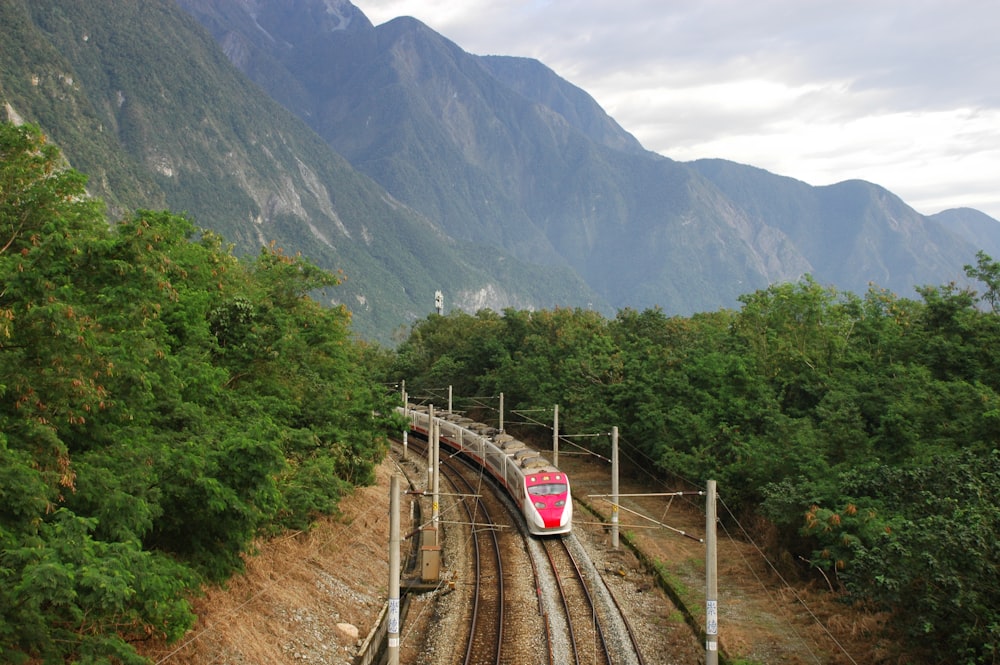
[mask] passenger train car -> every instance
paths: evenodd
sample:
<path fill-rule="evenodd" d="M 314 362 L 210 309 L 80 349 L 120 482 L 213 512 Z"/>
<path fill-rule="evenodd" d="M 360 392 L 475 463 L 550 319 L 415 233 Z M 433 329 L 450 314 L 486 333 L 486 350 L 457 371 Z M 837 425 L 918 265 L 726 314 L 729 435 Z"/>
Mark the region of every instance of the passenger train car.
<path fill-rule="evenodd" d="M 572 526 L 572 502 L 568 477 L 536 451 L 510 436 L 468 419 L 445 413 L 440 416 L 435 414 L 434 419 L 438 424 L 440 445 L 464 456 L 485 469 L 507 492 L 523 515 L 529 532 L 534 535 L 549 535 L 570 533 Z M 430 416 L 426 407 L 408 405 L 405 415 L 409 417 L 411 430 L 430 439 Z"/>

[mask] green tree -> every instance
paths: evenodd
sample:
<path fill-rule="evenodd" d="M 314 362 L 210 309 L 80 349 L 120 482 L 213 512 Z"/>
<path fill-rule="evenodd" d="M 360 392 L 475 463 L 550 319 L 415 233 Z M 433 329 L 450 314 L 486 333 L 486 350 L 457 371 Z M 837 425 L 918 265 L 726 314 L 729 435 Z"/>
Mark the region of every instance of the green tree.
<path fill-rule="evenodd" d="M 267 247 L 256 260 L 237 260 L 219 236 L 199 230 L 185 216 L 142 210 L 110 228 L 98 203 L 86 198 L 83 176 L 68 169 L 36 128 L 0 125 L 0 475 L 0 661 L 141 662 L 127 642 L 152 636 L 176 639 L 194 622 L 188 601 L 204 581 L 223 581 L 241 566 L 254 538 L 289 525 L 306 529 L 315 515 L 335 512 L 338 499 L 354 485 L 369 483 L 387 448 L 385 432 L 401 427 L 392 414 L 393 399 L 373 377 L 388 364 L 385 356 L 352 340 L 346 310 L 320 307 L 308 294 L 337 280 L 304 260 Z"/>
<path fill-rule="evenodd" d="M 986 290 L 979 299 L 988 304 L 992 312 L 997 313 L 1000 305 L 1000 263 L 981 250 L 976 255 L 976 266 L 968 264 L 964 266 L 965 273 L 969 278 L 976 279 L 985 284 Z"/>
<path fill-rule="evenodd" d="M 130 465 L 110 466 L 111 473 L 98 473 L 84 458 L 108 452 L 103 446 L 120 428 L 112 388 L 119 368 L 106 352 L 124 341 L 89 279 L 95 261 L 115 244 L 98 203 L 86 197 L 83 176 L 64 167 L 58 152 L 35 127 L 0 124 L 0 321 L 0 377 L 0 425 L 3 461 L 0 488 L 6 508 L 0 513 L 0 651 L 8 662 L 37 657 L 50 661 L 73 656 L 136 662 L 126 639 L 154 634 L 177 638 L 193 621 L 186 599 L 197 577 L 172 558 L 143 550 L 139 536 L 149 527 L 157 510 L 137 495 L 135 503 L 112 487 L 143 486 L 143 480 L 129 480 Z"/>
<path fill-rule="evenodd" d="M 815 562 L 830 567 L 854 598 L 892 611 L 897 625 L 927 653 L 927 662 L 990 663 L 996 661 L 1000 636 L 1000 570 L 995 532 L 1000 526 L 1000 453 L 995 451 L 985 456 L 959 452 L 935 459 L 929 464 L 908 464 L 902 468 L 879 465 L 844 473 L 839 488 L 844 497 L 838 511 L 813 506 L 806 514 L 804 533 L 819 544 Z"/>

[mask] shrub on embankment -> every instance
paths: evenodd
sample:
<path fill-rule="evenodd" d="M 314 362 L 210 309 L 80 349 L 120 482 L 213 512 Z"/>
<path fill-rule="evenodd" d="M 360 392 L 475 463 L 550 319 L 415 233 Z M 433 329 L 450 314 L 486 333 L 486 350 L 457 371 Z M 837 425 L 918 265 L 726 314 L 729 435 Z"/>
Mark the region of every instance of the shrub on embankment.
<path fill-rule="evenodd" d="M 194 621 L 188 601 L 204 581 L 222 581 L 239 569 L 254 537 L 286 526 L 303 527 L 316 514 L 335 511 L 338 498 L 353 485 L 369 483 L 385 449 L 386 422 L 372 414 L 392 412 L 382 388 L 372 381 L 368 366 L 379 354 L 351 340 L 347 312 L 318 306 L 306 294 L 337 279 L 272 247 L 247 260 L 236 259 L 217 235 L 197 231 L 189 219 L 166 212 L 140 211 L 119 224 L 109 225 L 100 203 L 86 196 L 84 176 L 65 167 L 58 152 L 36 128 L 0 124 L 0 662 L 140 662 L 129 640 L 181 636 Z"/>

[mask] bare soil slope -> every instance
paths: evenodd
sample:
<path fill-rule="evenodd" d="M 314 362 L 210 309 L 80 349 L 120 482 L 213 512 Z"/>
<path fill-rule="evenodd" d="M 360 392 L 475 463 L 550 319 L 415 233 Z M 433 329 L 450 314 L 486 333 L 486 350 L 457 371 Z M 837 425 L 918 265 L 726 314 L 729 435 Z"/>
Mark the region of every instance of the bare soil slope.
<path fill-rule="evenodd" d="M 247 559 L 247 574 L 233 579 L 226 589 L 211 588 L 196 603 L 198 624 L 181 642 L 171 645 L 148 643 L 139 646 L 155 662 L 172 665 L 235 664 L 352 663 L 358 646 L 371 629 L 386 598 L 388 585 L 388 483 L 395 466 L 390 460 L 379 468 L 377 485 L 359 490 L 342 502 L 342 516 L 321 520 L 310 533 L 295 533 L 259 544 L 259 554 Z M 827 592 L 821 577 L 814 585 L 786 584 L 742 534 L 719 533 L 720 642 L 728 657 L 763 665 L 893 663 L 894 644 L 881 644 L 882 617 L 867 616 L 839 602 Z M 625 544 L 626 536 L 667 573 L 682 605 L 696 622 L 704 623 L 704 545 L 694 540 L 704 535 L 704 519 L 699 502 L 661 497 L 626 497 L 620 514 L 621 544 L 618 550 L 611 548 L 608 529 L 578 503 L 575 528 L 608 581 L 621 596 L 657 593 L 652 577 Z M 701 640 L 686 626 L 683 612 L 672 606 L 659 613 L 633 620 L 655 622 L 672 657 L 662 662 L 704 663 Z M 605 464 L 566 457 L 559 460 L 573 480 L 575 496 L 606 516 L 611 507 L 605 500 L 588 496 L 610 492 L 610 472 Z M 417 662 L 429 624 L 437 619 L 434 594 L 416 597 L 402 631 L 401 662 Z M 621 494 L 665 491 L 623 477 Z M 671 527 L 646 528 L 651 524 L 631 514 L 633 510 Z M 413 529 L 404 508 L 403 532 Z M 672 529 L 682 530 L 695 537 L 684 537 Z"/>
<path fill-rule="evenodd" d="M 788 579 L 766 558 L 757 543 L 767 535 L 720 526 L 718 533 L 719 630 L 721 648 L 729 658 L 765 665 L 792 665 L 820 663 L 830 665 L 895 662 L 898 645 L 883 640 L 886 616 L 869 614 L 845 603 L 830 591 L 820 574 L 809 583 Z M 623 476 L 620 480 L 620 533 L 642 553 L 643 558 L 664 570 L 681 608 L 704 630 L 705 616 L 705 545 L 698 541 L 705 535 L 704 497 L 625 496 L 668 492 L 687 488 L 667 488 Z M 572 457 L 560 457 L 560 467 L 569 472 L 575 497 L 610 521 L 611 502 L 598 496 L 611 493 L 609 466 L 602 461 L 585 461 Z M 576 514 L 577 531 L 595 528 L 584 524 L 589 515 L 585 509 Z M 606 527 L 601 526 L 602 544 L 610 540 Z M 719 488 L 720 499 L 724 501 L 724 488 Z M 721 518 L 725 507 L 717 508 Z"/>

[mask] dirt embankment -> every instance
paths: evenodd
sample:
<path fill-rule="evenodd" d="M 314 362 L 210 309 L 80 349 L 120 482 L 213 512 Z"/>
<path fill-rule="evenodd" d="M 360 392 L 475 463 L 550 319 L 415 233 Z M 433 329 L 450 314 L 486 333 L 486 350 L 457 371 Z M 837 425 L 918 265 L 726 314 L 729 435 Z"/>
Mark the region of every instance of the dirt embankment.
<path fill-rule="evenodd" d="M 358 641 L 366 636 L 387 597 L 388 582 L 389 482 L 393 466 L 384 463 L 378 470 L 378 485 L 361 489 L 341 502 L 341 517 L 322 519 L 309 533 L 294 533 L 258 544 L 258 554 L 247 558 L 246 574 L 233 578 L 226 588 L 211 588 L 194 605 L 199 619 L 194 629 L 180 642 L 170 645 L 148 643 L 139 647 L 154 663 L 168 665 L 245 664 L 249 665 L 319 663 L 352 664 Z M 409 529 L 407 515 L 402 528 Z"/>
<path fill-rule="evenodd" d="M 848 605 L 830 592 L 821 577 L 806 583 L 783 576 L 754 542 L 765 536 L 720 525 L 718 532 L 719 635 L 721 647 L 729 658 L 762 665 L 847 665 L 897 662 L 898 644 L 883 640 L 886 616 L 868 614 Z M 705 615 L 705 545 L 698 541 L 705 535 L 704 496 L 672 497 L 654 495 L 683 488 L 670 488 L 623 476 L 620 480 L 620 540 L 627 541 L 667 579 L 679 607 L 704 631 Z M 568 456 L 559 460 L 572 479 L 575 496 L 609 520 L 612 508 L 608 499 L 597 496 L 611 493 L 609 467 L 604 461 Z M 579 530 L 589 515 L 580 510 L 576 520 Z M 601 527 L 604 541 L 608 541 L 607 527 Z M 717 508 L 721 518 L 725 507 Z M 720 497 L 724 497 L 724 488 L 719 488 Z"/>
<path fill-rule="evenodd" d="M 156 663 L 170 665 L 352 663 L 358 644 L 369 632 L 386 598 L 388 585 L 388 484 L 395 465 L 388 461 L 379 468 L 377 486 L 361 489 L 342 502 L 342 516 L 323 520 L 312 530 L 260 543 L 258 554 L 247 559 L 247 574 L 234 578 L 226 589 L 211 589 L 194 605 L 200 620 L 186 638 L 172 645 L 145 643 L 139 648 Z M 808 585 L 786 583 L 743 535 L 719 532 L 719 612 L 721 645 L 728 657 L 762 665 L 896 663 L 894 644 L 881 642 L 883 619 L 854 611 L 826 592 L 821 581 Z M 706 528 L 700 504 L 686 500 L 639 496 L 622 498 L 620 551 L 612 551 L 608 530 L 581 506 L 576 513 L 578 533 L 584 534 L 600 569 L 608 576 L 626 578 L 638 593 L 652 588 L 655 583 L 627 549 L 624 541 L 634 542 L 670 581 L 674 592 L 696 622 L 704 622 L 704 545 L 696 541 Z M 587 497 L 610 492 L 610 471 L 603 462 L 589 462 L 567 456 L 559 461 L 573 479 L 574 495 L 607 516 L 611 507 L 604 499 Z M 436 612 L 433 597 L 423 597 L 414 602 L 402 635 L 401 662 L 414 662 L 422 648 L 421 638 Z M 633 495 L 665 490 L 622 477 L 620 493 Z M 657 620 L 679 625 L 686 619 L 672 608 Z M 684 647 L 692 663 L 704 661 L 697 651 L 701 639 L 691 636 L 696 648 Z M 671 528 L 658 527 L 630 512 L 640 513 Z M 413 529 L 404 505 L 403 532 Z M 684 630 L 673 630 L 674 640 L 687 641 Z M 683 530 L 695 538 L 681 536 L 674 529 Z"/>

